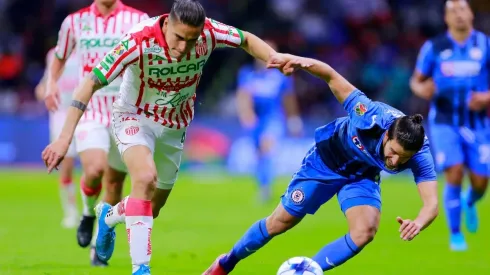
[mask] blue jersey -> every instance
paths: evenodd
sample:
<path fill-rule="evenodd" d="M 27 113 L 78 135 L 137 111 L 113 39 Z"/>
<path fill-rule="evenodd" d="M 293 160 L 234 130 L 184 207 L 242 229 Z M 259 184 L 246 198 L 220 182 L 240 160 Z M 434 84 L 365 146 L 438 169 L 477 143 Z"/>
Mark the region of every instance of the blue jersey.
<path fill-rule="evenodd" d="M 467 41 L 461 44 L 452 39 L 449 33 L 440 36 L 426 42 L 421 49 L 417 60 L 416 69 L 423 75 L 427 77 L 432 77 L 436 85 L 436 92 L 431 103 L 431 109 L 429 118 L 432 123 L 456 126 L 465 126 L 471 129 L 481 129 L 487 126 L 487 117 L 485 111 L 477 112 L 470 111 L 468 107 L 468 101 L 472 92 L 485 92 L 489 90 L 490 44 L 489 40 L 485 34 L 474 30 Z"/>
<path fill-rule="evenodd" d="M 245 66 L 240 71 L 238 77 L 238 85 L 240 89 L 250 94 L 252 98 L 255 112 L 258 117 L 265 117 L 282 116 L 284 112 L 282 106 L 282 97 L 286 94 L 292 92 L 292 80 L 281 73 L 277 70 L 269 70 L 265 69 L 261 70 L 255 70 L 253 66 Z"/>
<path fill-rule="evenodd" d="M 392 174 L 396 174 L 406 169 L 412 170 L 416 183 L 437 180 L 432 156 L 430 152 L 428 139 L 426 137 L 422 149 L 418 152 L 406 163 L 393 170 L 386 168 L 384 162 L 382 140 L 389 127 L 396 119 L 404 114 L 398 110 L 384 103 L 372 101 L 359 90 L 355 90 L 348 97 L 343 104 L 344 109 L 348 112 L 350 116 L 339 118 L 315 131 L 315 140 L 319 155 L 327 167 L 334 172 L 347 178 L 367 178 L 379 181 L 379 173 L 383 170 Z"/>

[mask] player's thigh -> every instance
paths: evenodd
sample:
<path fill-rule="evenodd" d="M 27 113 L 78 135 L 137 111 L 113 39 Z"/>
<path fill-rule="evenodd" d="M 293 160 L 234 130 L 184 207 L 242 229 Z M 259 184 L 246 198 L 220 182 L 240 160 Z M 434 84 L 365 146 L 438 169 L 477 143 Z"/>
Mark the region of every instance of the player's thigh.
<path fill-rule="evenodd" d="M 438 124 L 431 124 L 430 129 L 431 147 L 435 156 L 436 166 L 439 171 L 444 171 L 451 167 L 459 164 L 463 164 L 465 160 L 464 157 L 462 140 L 461 139 L 457 128 L 448 125 Z"/>
<path fill-rule="evenodd" d="M 370 206 L 375 208 L 381 211 L 381 192 L 379 184 L 372 180 L 368 179 L 359 179 L 361 180 L 351 181 L 345 185 L 339 190 L 337 195 L 339 204 L 342 211 L 346 214 L 349 209 L 358 206 Z"/>
<path fill-rule="evenodd" d="M 262 127 L 261 131 L 259 135 L 259 147 L 260 151 L 264 153 L 268 153 L 273 150 L 274 147 L 277 143 L 280 138 L 284 135 L 285 129 L 284 123 L 279 119 L 267 119 Z"/>
<path fill-rule="evenodd" d="M 490 138 L 488 130 L 482 131 L 473 131 L 467 128 L 461 128 L 460 132 L 464 143 L 465 162 L 467 167 L 476 178 L 488 178 L 490 171 Z"/>
<path fill-rule="evenodd" d="M 158 136 L 156 138 L 154 159 L 157 171 L 157 189 L 169 190 L 172 189 L 177 179 L 177 175 L 180 168 L 181 161 L 186 132 L 186 129 L 176 129 L 164 128 L 159 125 L 154 127 L 160 127 Z"/>
<path fill-rule="evenodd" d="M 156 177 L 156 168 L 153 160 L 155 136 L 151 129 L 147 125 L 144 117 L 129 113 L 114 113 L 112 127 L 114 138 L 120 154 L 133 183 L 132 188 L 134 191 L 135 185 L 154 185 Z M 139 186 L 145 188 L 145 186 Z"/>
<path fill-rule="evenodd" d="M 293 216 L 301 218 L 308 214 L 314 214 L 322 205 L 333 197 L 341 188 L 345 181 L 342 177 L 336 174 L 326 167 L 318 154 L 315 145 L 307 154 L 302 163 L 301 167 L 297 173 L 295 173 L 286 191 L 281 198 L 282 205 L 287 212 Z"/>

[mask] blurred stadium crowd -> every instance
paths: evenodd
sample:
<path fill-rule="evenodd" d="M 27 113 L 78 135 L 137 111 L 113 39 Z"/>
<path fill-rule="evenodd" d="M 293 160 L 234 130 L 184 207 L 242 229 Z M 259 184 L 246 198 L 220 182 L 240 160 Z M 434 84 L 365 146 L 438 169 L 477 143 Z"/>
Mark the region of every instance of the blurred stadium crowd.
<path fill-rule="evenodd" d="M 417 112 L 425 113 L 428 105 L 411 95 L 408 84 L 419 47 L 426 39 L 444 31 L 443 10 L 443 0 L 428 1 L 422 0 L 255 0 L 242 1 L 221 0 L 201 0 L 209 17 L 254 33 L 263 38 L 268 38 L 277 42 L 281 51 L 317 58 L 327 62 L 373 98 L 384 101 L 408 113 Z M 34 88 L 42 76 L 45 63 L 45 53 L 56 43 L 57 33 L 62 21 L 67 14 L 89 4 L 90 0 L 0 0 L 0 114 L 27 115 L 41 115 L 47 112 L 42 103 L 35 102 Z M 233 104 L 236 74 L 239 67 L 251 59 L 242 51 L 222 50 L 214 54 L 207 65 L 198 93 L 200 100 L 197 112 L 235 116 Z M 299 74 L 294 77 L 303 117 L 324 119 L 343 114 L 341 107 L 327 91 L 327 87 L 314 78 L 304 74 Z M 169 12 L 171 1 L 157 0 L 124 0 L 125 3 L 145 11 L 151 16 Z M 490 3 L 486 0 L 470 1 L 476 14 L 476 28 L 490 34 Z"/>

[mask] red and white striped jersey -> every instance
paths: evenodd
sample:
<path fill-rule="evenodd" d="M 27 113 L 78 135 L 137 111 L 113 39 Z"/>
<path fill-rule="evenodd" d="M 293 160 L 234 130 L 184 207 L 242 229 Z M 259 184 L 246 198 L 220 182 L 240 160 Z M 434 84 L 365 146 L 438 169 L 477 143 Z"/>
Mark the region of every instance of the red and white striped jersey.
<path fill-rule="evenodd" d="M 116 7 L 110 14 L 105 16 L 101 14 L 94 3 L 91 5 L 67 16 L 63 22 L 59 34 L 55 54 L 60 59 L 67 59 L 71 54 L 74 49 L 80 63 L 80 78 L 84 77 L 91 72 L 93 67 L 98 64 L 107 53 L 119 43 L 121 37 L 131 29 L 136 24 L 144 20 L 148 19 L 148 14 L 125 5 L 121 2 L 117 1 Z M 96 92 L 89 103 L 86 111 L 81 119 L 81 122 L 89 120 L 98 122 L 108 126 L 111 120 L 112 106 L 116 98 L 122 79 L 121 77 L 115 79 L 111 84 Z"/>
<path fill-rule="evenodd" d="M 193 49 L 184 57 L 177 59 L 170 56 L 169 49 L 162 31 L 162 24 L 167 14 L 152 18 L 136 25 L 104 59 L 101 63 L 93 69 L 95 75 L 105 84 L 111 83 L 124 70 L 123 81 L 118 98 L 114 105 L 115 110 L 139 114 L 143 114 L 166 127 L 179 129 L 188 126 L 194 117 L 194 107 L 196 96 L 196 88 L 199 82 L 204 65 L 214 49 L 222 47 L 238 47 L 244 42 L 244 36 L 241 30 L 218 22 L 211 19 L 206 19 L 203 30 Z"/>
<path fill-rule="evenodd" d="M 78 59 L 75 55 L 71 55 L 65 63 L 64 70 L 57 83 L 60 93 L 60 100 L 59 109 L 67 110 L 71 103 L 72 99 L 72 95 L 79 82 L 79 64 Z M 54 57 L 54 48 L 47 53 L 46 59 L 46 65 L 50 64 Z"/>

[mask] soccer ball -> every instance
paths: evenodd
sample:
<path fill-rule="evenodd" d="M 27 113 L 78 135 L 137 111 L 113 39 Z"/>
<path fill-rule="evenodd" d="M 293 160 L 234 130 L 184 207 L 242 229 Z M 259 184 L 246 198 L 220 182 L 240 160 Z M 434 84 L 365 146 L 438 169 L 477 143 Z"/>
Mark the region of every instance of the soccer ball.
<path fill-rule="evenodd" d="M 307 257 L 295 257 L 288 260 L 281 265 L 276 275 L 320 275 L 324 274 L 322 269 L 318 263 L 311 259 Z"/>

